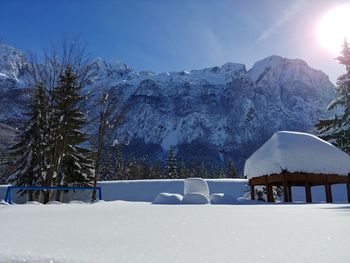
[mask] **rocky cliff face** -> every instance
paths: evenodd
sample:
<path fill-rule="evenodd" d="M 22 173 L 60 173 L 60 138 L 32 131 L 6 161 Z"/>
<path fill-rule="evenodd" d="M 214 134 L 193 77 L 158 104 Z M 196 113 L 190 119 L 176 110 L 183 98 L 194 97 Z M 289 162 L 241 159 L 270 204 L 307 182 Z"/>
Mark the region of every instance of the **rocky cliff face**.
<path fill-rule="evenodd" d="M 91 85 L 96 87 L 107 80 L 113 87 L 116 96 L 120 96 L 124 104 L 128 106 L 125 121 L 115 133 L 115 138 L 127 144 L 124 149 L 126 153 L 132 153 L 136 155 L 148 155 L 153 159 L 164 159 L 166 152 L 171 145 L 175 146 L 178 158 L 189 163 L 203 161 L 210 165 L 219 165 L 232 158 L 238 167 L 242 169 L 245 159 L 277 130 L 312 131 L 317 120 L 331 114 L 326 111 L 327 104 L 336 96 L 334 87 L 325 74 L 311 68 L 302 60 L 272 56 L 256 63 L 249 71 L 243 64 L 228 63 L 222 66 L 196 70 L 155 74 L 149 71 L 136 72 L 120 61 L 108 63 L 100 59 L 93 61 L 93 73 L 91 77 Z M 20 112 L 13 101 L 19 98 L 17 93 L 21 88 L 21 72 L 26 69 L 23 54 L 9 47 L 0 47 L 0 90 L 1 96 L 0 121 L 10 123 L 12 118 Z M 94 115 L 93 111 L 88 114 Z"/>

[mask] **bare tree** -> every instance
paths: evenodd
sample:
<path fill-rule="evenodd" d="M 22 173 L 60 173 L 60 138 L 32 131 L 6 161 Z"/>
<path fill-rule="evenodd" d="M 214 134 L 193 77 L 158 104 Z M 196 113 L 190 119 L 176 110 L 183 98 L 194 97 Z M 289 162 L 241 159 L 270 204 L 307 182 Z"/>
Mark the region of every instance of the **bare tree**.
<path fill-rule="evenodd" d="M 117 128 L 122 122 L 125 114 L 126 108 L 122 106 L 121 101 L 119 96 L 113 96 L 113 88 L 110 84 L 110 80 L 108 80 L 103 84 L 101 85 L 99 89 L 101 93 L 100 98 L 97 105 L 97 109 L 99 114 L 98 118 L 95 120 L 98 127 L 95 143 L 96 147 L 95 164 L 95 169 L 93 186 L 95 187 L 99 178 L 102 156 L 103 150 L 107 148 L 111 142 L 111 138 Z M 93 191 L 92 197 L 92 201 L 96 201 L 96 191 Z"/>

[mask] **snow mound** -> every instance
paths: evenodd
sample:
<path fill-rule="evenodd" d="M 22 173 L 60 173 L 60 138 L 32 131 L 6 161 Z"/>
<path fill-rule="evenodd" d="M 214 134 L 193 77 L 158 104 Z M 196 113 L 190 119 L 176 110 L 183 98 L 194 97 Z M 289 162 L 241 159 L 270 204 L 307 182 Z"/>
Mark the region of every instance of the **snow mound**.
<path fill-rule="evenodd" d="M 35 205 L 41 205 L 42 203 L 35 201 L 29 201 L 24 204 Z"/>
<path fill-rule="evenodd" d="M 240 202 L 237 199 L 230 195 L 229 195 L 222 193 L 215 193 L 210 195 L 210 203 L 213 204 L 237 204 Z"/>
<path fill-rule="evenodd" d="M 152 203 L 153 204 L 181 204 L 183 197 L 182 195 L 178 194 L 164 193 L 160 193 Z"/>
<path fill-rule="evenodd" d="M 195 193 L 191 193 L 184 195 L 184 196 L 182 200 L 182 204 L 209 204 L 210 202 L 209 198 L 205 195 L 201 193 L 199 193 L 193 192 Z"/>
<path fill-rule="evenodd" d="M 189 178 L 184 181 L 184 195 L 190 194 L 193 193 L 200 193 L 207 197 L 209 196 L 209 188 L 207 183 L 204 179 L 200 178 Z"/>
<path fill-rule="evenodd" d="M 62 203 L 58 201 L 51 201 L 46 204 L 48 205 L 61 205 Z"/>
<path fill-rule="evenodd" d="M 348 175 L 350 172 L 350 156 L 338 148 L 323 140 L 313 135 L 299 132 L 283 131 L 277 132 L 246 161 L 244 171 L 245 177 L 249 178 L 280 173 L 284 170 L 291 172 L 300 172 L 322 174 L 329 174 Z"/>
<path fill-rule="evenodd" d="M 73 200 L 68 203 L 70 204 L 88 204 L 88 203 L 78 200 Z"/>

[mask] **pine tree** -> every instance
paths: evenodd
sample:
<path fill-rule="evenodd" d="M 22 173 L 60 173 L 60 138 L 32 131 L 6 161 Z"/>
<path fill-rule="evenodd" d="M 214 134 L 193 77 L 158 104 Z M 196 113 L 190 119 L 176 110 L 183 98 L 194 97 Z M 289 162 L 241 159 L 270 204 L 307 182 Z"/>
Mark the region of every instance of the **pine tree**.
<path fill-rule="evenodd" d="M 229 178 L 237 178 L 238 176 L 234 165 L 232 160 L 230 160 L 232 159 L 228 160 L 226 173 L 226 177 Z"/>
<path fill-rule="evenodd" d="M 115 173 L 113 168 L 111 155 L 108 147 L 107 146 L 106 151 L 103 161 L 101 165 L 99 178 L 101 179 L 99 180 L 107 181 L 111 179 L 114 174 Z"/>
<path fill-rule="evenodd" d="M 158 162 L 157 162 L 151 166 L 150 177 L 152 179 L 159 179 L 163 177 L 163 174 L 161 164 Z"/>
<path fill-rule="evenodd" d="M 223 168 L 221 167 L 217 167 L 213 169 L 212 176 L 214 178 L 224 178 L 225 176 L 225 172 Z"/>
<path fill-rule="evenodd" d="M 199 177 L 203 178 L 207 178 L 208 177 L 207 173 L 207 169 L 204 163 L 202 161 L 201 163 L 197 168 L 199 176 Z"/>
<path fill-rule="evenodd" d="M 86 133 L 82 131 L 86 124 L 86 120 L 83 113 L 78 109 L 83 99 L 81 92 L 82 87 L 78 84 L 77 77 L 72 67 L 68 65 L 59 77 L 58 86 L 54 92 L 55 110 L 53 114 L 54 122 L 57 126 L 55 157 L 57 175 L 56 180 L 56 184 L 61 185 L 87 185 L 91 180 L 93 165 L 93 161 L 89 157 L 91 154 L 90 150 L 81 146 L 84 143 L 89 139 Z"/>
<path fill-rule="evenodd" d="M 177 163 L 174 150 L 172 146 L 169 149 L 167 159 L 165 174 L 165 178 L 173 179 L 176 178 L 180 178 L 178 177 L 177 168 Z"/>
<path fill-rule="evenodd" d="M 115 146 L 115 166 L 114 178 L 117 180 L 124 180 L 125 178 L 125 166 L 123 158 L 121 151 L 120 146 L 121 145 L 117 144 Z"/>
<path fill-rule="evenodd" d="M 336 116 L 334 119 L 328 120 L 322 120 L 315 126 L 319 132 L 320 137 L 332 143 L 346 152 L 350 154 L 350 47 L 349 43 L 345 39 L 341 55 L 337 59 L 341 65 L 345 65 L 346 69 L 346 73 L 338 77 L 337 82 L 337 89 L 339 96 L 333 101 L 332 101 L 328 107 L 329 111 L 337 107 L 340 107 L 344 109 L 344 113 L 340 117 Z"/>
<path fill-rule="evenodd" d="M 46 163 L 46 147 L 47 117 L 47 98 L 45 92 L 45 87 L 41 84 L 34 88 L 32 97 L 32 101 L 29 106 L 30 110 L 28 114 L 28 119 L 25 130 L 17 136 L 15 144 L 10 149 L 10 155 L 12 159 L 12 163 L 15 168 L 13 173 L 9 178 L 9 183 L 21 186 L 29 186 L 42 185 L 45 179 Z M 32 191 L 29 191 L 29 200 L 33 200 Z"/>
<path fill-rule="evenodd" d="M 191 177 L 190 174 L 190 170 L 183 161 L 181 161 L 179 166 L 178 173 L 179 177 L 185 179 Z"/>
<path fill-rule="evenodd" d="M 139 179 L 139 165 L 136 159 L 133 155 L 131 155 L 128 162 L 127 166 L 127 170 L 125 178 L 127 180 L 134 180 Z"/>

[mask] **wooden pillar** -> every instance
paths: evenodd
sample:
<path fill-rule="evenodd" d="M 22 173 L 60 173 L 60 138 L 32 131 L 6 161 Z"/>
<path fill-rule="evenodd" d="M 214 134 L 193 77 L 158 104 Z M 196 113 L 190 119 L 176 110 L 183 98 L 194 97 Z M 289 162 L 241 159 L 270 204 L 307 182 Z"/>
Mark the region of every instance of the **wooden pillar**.
<path fill-rule="evenodd" d="M 350 182 L 348 182 L 347 185 L 347 191 L 348 203 L 350 203 Z"/>
<path fill-rule="evenodd" d="M 327 203 L 331 203 L 333 202 L 332 199 L 332 193 L 331 184 L 330 184 L 327 182 L 326 181 L 325 187 L 326 197 L 326 201 Z"/>
<path fill-rule="evenodd" d="M 287 184 L 288 194 L 289 202 L 293 202 L 292 193 L 292 188 L 291 184 Z"/>
<path fill-rule="evenodd" d="M 305 185 L 305 189 L 306 201 L 307 203 L 311 203 L 312 201 L 311 185 L 309 182 L 306 182 Z"/>
<path fill-rule="evenodd" d="M 255 190 L 254 185 L 250 185 L 251 200 L 255 200 Z"/>
<path fill-rule="evenodd" d="M 266 186 L 267 192 L 267 201 L 270 202 L 274 202 L 273 191 L 273 185 L 271 184 L 267 184 L 267 188 Z"/>
<path fill-rule="evenodd" d="M 284 199 L 284 202 L 289 202 L 289 199 L 288 186 L 286 181 L 284 181 L 283 184 Z"/>

